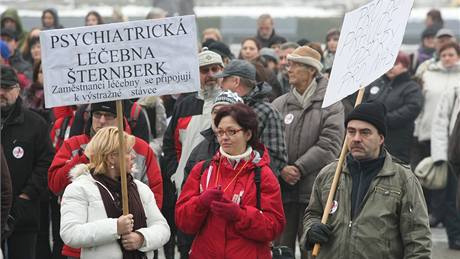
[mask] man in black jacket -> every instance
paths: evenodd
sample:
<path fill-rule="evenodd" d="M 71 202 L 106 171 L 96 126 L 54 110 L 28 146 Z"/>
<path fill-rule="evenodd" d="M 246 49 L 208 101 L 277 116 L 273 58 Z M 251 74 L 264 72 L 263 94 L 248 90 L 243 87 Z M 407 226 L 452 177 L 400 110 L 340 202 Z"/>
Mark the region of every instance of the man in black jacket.
<path fill-rule="evenodd" d="M 257 20 L 257 34 L 256 39 L 261 43 L 262 47 L 272 47 L 272 45 L 285 43 L 287 40 L 283 37 L 276 34 L 274 29 L 274 25 L 272 17 L 268 14 L 262 14 Z"/>
<path fill-rule="evenodd" d="M 384 75 L 366 88 L 365 97 L 365 102 L 373 102 L 377 101 L 383 103 L 387 110 L 386 120 L 387 120 L 388 133 L 385 139 L 385 143 L 388 150 L 391 154 L 406 163 L 410 161 L 410 146 L 411 146 L 415 120 L 422 109 L 423 99 L 421 88 L 415 81 L 411 79 L 409 72 L 410 62 L 409 56 L 403 52 L 399 52 L 394 66 Z"/>
<path fill-rule="evenodd" d="M 41 194 L 47 190 L 47 172 L 53 158 L 54 152 L 48 132 L 47 123 L 37 114 L 22 107 L 22 100 L 19 96 L 20 89 L 16 72 L 10 67 L 1 64 L 1 83 L 0 96 L 1 118 L 1 142 L 11 175 L 13 194 L 13 205 L 10 214 L 9 227 L 14 228 L 7 240 L 9 258 L 20 259 L 26 259 L 35 258 L 35 250 L 37 234 L 39 227 L 39 199 Z"/>

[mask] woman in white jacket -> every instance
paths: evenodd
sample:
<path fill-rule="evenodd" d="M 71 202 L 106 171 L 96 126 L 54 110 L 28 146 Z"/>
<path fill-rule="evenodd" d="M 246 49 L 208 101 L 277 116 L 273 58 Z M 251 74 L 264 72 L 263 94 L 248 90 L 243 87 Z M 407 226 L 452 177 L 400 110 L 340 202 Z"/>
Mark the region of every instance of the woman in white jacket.
<path fill-rule="evenodd" d="M 134 143 L 134 137 L 125 133 L 126 144 L 128 152 L 121 157 L 118 153 L 119 142 L 118 137 L 118 129 L 114 127 L 106 127 L 98 131 L 88 144 L 85 150 L 85 154 L 89 159 L 90 163 L 77 165 L 71 172 L 72 182 L 66 189 L 63 195 L 61 207 L 61 225 L 60 234 L 65 244 L 75 248 L 81 248 L 81 258 L 119 259 L 153 258 L 153 251 L 163 246 L 169 239 L 170 233 L 169 226 L 157 207 L 154 196 L 149 187 L 132 177 L 130 173 L 133 165 L 133 157 L 131 150 Z M 126 159 L 126 167 L 128 182 L 128 197 L 130 214 L 122 216 L 119 159 Z"/>

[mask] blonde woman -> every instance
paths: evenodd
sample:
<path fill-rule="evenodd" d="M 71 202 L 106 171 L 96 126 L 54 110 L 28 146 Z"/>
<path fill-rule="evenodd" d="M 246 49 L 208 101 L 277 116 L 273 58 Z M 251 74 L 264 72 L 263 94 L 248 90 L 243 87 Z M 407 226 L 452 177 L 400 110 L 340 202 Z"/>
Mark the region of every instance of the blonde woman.
<path fill-rule="evenodd" d="M 153 258 L 153 250 L 160 248 L 169 240 L 170 233 L 169 226 L 157 207 L 153 194 L 148 186 L 133 178 L 131 174 L 134 156 L 132 154 L 132 149 L 136 139 L 132 136 L 124 133 L 126 142 L 126 154 L 120 155 L 118 151 L 119 145 L 117 127 L 107 127 L 99 130 L 88 144 L 84 152 L 89 159 L 89 164 L 78 164 L 70 173 L 73 182 L 66 188 L 62 199 L 61 210 L 61 225 L 60 234 L 65 244 L 75 248 L 82 248 L 80 258 L 111 258 L 115 259 L 140 258 Z M 122 217 L 119 159 L 125 159 L 128 183 L 129 214 Z"/>

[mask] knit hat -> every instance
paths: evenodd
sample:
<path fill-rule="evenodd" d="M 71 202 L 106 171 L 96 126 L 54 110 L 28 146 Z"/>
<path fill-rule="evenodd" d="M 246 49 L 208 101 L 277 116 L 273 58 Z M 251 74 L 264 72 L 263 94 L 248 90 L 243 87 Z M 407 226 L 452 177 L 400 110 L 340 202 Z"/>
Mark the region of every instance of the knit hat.
<path fill-rule="evenodd" d="M 405 53 L 401 51 L 399 51 L 398 55 L 395 62 L 395 65 L 399 63 L 401 63 L 405 68 L 409 68 L 410 66 L 410 60 L 409 56 Z"/>
<path fill-rule="evenodd" d="M 92 114 L 97 111 L 99 111 L 108 112 L 116 115 L 117 114 L 116 107 L 116 102 L 114 101 L 107 101 L 109 102 L 92 103 L 91 106 L 91 114 Z"/>
<path fill-rule="evenodd" d="M 251 63 L 245 60 L 237 59 L 235 59 L 230 62 L 227 65 L 223 71 L 213 76 L 216 78 L 222 78 L 232 76 L 237 76 L 241 77 L 255 81 L 256 79 L 256 70 L 255 66 Z"/>
<path fill-rule="evenodd" d="M 9 66 L 1 64 L 0 68 L 1 72 L 0 80 L 1 86 L 1 88 L 5 89 L 10 88 L 19 84 L 18 78 L 16 73 L 14 69 Z"/>
<path fill-rule="evenodd" d="M 238 103 L 244 103 L 243 99 L 236 94 L 236 93 L 229 91 L 223 91 L 216 97 L 213 104 L 211 108 L 211 112 L 216 106 L 221 105 L 228 105 Z"/>
<path fill-rule="evenodd" d="M 218 54 L 222 57 L 222 56 L 227 58 L 231 60 L 232 58 L 233 60 L 234 56 L 231 51 L 228 45 L 222 42 L 213 40 L 212 39 L 208 39 L 207 41 L 203 43 L 204 48 L 205 47 L 208 47 L 209 50 Z"/>
<path fill-rule="evenodd" d="M 377 102 L 373 102 L 369 103 L 363 103 L 359 105 L 350 112 L 346 118 L 345 123 L 345 127 L 347 127 L 348 122 L 352 120 L 358 120 L 367 122 L 371 124 L 377 128 L 378 132 L 384 136 L 386 136 L 387 129 L 386 128 L 386 109 L 383 103 Z"/>
<path fill-rule="evenodd" d="M 198 58 L 199 56 L 199 66 L 201 67 L 210 65 L 215 64 L 222 66 L 220 67 L 224 67 L 224 65 L 221 56 L 215 52 L 208 50 L 208 48 L 203 48 L 203 51 L 199 53 Z"/>
<path fill-rule="evenodd" d="M 322 63 L 321 62 L 321 55 L 315 50 L 307 46 L 301 46 L 296 49 L 290 54 L 287 55 L 287 60 L 292 61 L 308 65 L 314 67 L 317 71 L 321 71 L 323 67 Z"/>

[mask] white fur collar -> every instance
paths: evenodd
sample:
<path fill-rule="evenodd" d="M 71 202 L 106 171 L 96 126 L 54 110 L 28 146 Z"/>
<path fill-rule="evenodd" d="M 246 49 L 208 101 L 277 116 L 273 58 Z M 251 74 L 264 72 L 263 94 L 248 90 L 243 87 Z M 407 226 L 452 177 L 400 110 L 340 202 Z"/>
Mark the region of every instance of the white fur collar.
<path fill-rule="evenodd" d="M 86 175 L 90 175 L 90 173 L 89 168 L 87 164 L 77 164 L 71 169 L 69 173 L 69 177 L 71 182 L 75 181 L 79 176 Z"/>

